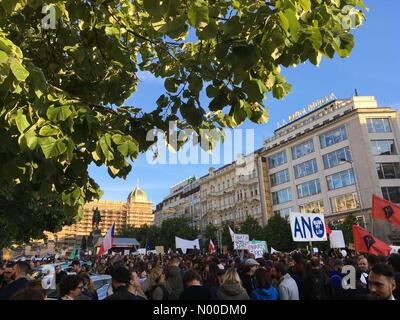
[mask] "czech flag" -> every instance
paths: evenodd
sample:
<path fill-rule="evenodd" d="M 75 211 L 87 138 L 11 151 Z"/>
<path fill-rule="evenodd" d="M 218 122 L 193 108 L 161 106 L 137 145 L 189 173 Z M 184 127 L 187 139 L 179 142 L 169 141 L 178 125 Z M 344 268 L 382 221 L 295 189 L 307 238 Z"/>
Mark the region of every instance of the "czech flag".
<path fill-rule="evenodd" d="M 112 248 L 113 245 L 114 233 L 115 224 L 113 223 L 107 233 L 103 240 L 102 244 L 98 253 L 97 256 L 100 256 L 107 252 L 108 252 L 108 250 Z"/>
<path fill-rule="evenodd" d="M 372 203 L 372 215 L 373 219 L 378 219 L 385 220 L 393 224 L 396 228 L 400 229 L 400 206 L 394 203 L 387 200 L 381 198 L 373 194 Z"/>

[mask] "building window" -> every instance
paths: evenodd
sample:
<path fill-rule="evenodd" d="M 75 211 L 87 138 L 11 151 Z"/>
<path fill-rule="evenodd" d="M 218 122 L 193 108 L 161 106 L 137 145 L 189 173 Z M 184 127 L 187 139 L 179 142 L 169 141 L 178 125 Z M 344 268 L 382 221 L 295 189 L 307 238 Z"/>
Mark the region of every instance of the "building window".
<path fill-rule="evenodd" d="M 314 152 L 314 146 L 313 141 L 312 139 L 307 141 L 293 147 L 292 148 L 292 159 L 297 159 L 310 153 Z"/>
<path fill-rule="evenodd" d="M 371 143 L 372 153 L 374 156 L 387 155 L 396 155 L 394 140 L 371 140 Z"/>
<path fill-rule="evenodd" d="M 379 179 L 400 179 L 400 164 L 398 163 L 377 163 L 376 166 Z"/>
<path fill-rule="evenodd" d="M 395 203 L 400 204 L 400 187 L 381 187 L 383 196 L 385 199 Z"/>
<path fill-rule="evenodd" d="M 332 211 L 335 213 L 347 211 L 356 209 L 360 207 L 359 200 L 357 194 L 358 193 L 348 193 L 350 194 L 346 194 L 332 198 L 330 199 L 331 203 Z"/>
<path fill-rule="evenodd" d="M 272 196 L 273 204 L 275 205 L 287 202 L 292 200 L 292 197 L 291 188 L 287 188 L 276 192 L 272 192 Z"/>
<path fill-rule="evenodd" d="M 325 148 L 345 140 L 347 139 L 347 134 L 345 126 L 344 125 L 342 126 L 337 128 L 320 135 L 320 142 L 321 148 Z"/>
<path fill-rule="evenodd" d="M 268 158 L 268 162 L 270 170 L 271 169 L 277 167 L 286 163 L 287 162 L 287 158 L 286 151 L 282 151 Z"/>
<path fill-rule="evenodd" d="M 306 176 L 310 175 L 318 171 L 317 164 L 315 159 L 313 159 L 302 163 L 295 166 L 294 165 L 295 178 L 297 179 Z"/>
<path fill-rule="evenodd" d="M 326 177 L 327 181 L 329 191 L 330 190 L 338 189 L 344 187 L 355 184 L 355 180 L 354 173 L 352 169 L 349 169 Z"/>
<path fill-rule="evenodd" d="M 319 201 L 315 201 L 304 204 L 299 206 L 300 210 L 300 212 L 305 213 L 325 213 L 324 204 L 322 200 L 317 200 Z"/>
<path fill-rule="evenodd" d="M 270 182 L 272 187 L 286 182 L 290 181 L 290 178 L 288 169 L 285 169 L 274 174 L 270 175 Z"/>
<path fill-rule="evenodd" d="M 293 209 L 291 206 L 290 208 L 286 208 L 278 210 L 276 210 L 274 211 L 274 215 L 279 215 L 283 218 L 288 218 L 290 214 L 293 210 Z"/>
<path fill-rule="evenodd" d="M 321 193 L 321 188 L 319 179 L 314 179 L 316 180 L 309 181 L 305 183 L 298 185 L 297 186 L 298 198 L 302 198 L 313 195 Z"/>
<path fill-rule="evenodd" d="M 351 161 L 352 161 L 352 157 L 351 156 L 349 147 L 344 147 L 346 148 L 339 149 L 327 154 L 323 155 L 324 168 L 327 169 L 340 165 L 342 160 Z"/>
<path fill-rule="evenodd" d="M 391 132 L 391 130 L 388 118 L 368 118 L 367 121 L 368 132 L 371 133 L 382 133 Z"/>

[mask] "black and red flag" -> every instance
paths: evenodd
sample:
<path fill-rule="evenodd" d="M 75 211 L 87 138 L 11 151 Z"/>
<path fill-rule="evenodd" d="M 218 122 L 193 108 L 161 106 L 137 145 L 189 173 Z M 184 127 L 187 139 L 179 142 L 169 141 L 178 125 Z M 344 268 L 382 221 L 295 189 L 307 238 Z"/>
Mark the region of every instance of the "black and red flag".
<path fill-rule="evenodd" d="M 393 224 L 396 228 L 400 229 L 400 206 L 394 203 L 387 200 L 381 198 L 373 194 L 372 203 L 372 215 L 373 219 L 378 219 L 385 220 Z"/>
<path fill-rule="evenodd" d="M 381 255 L 388 256 L 391 250 L 391 247 L 382 241 L 371 235 L 368 230 L 362 228 L 358 225 L 353 225 L 352 228 L 354 243 L 355 251 L 362 253 L 368 253 L 376 255 Z"/>

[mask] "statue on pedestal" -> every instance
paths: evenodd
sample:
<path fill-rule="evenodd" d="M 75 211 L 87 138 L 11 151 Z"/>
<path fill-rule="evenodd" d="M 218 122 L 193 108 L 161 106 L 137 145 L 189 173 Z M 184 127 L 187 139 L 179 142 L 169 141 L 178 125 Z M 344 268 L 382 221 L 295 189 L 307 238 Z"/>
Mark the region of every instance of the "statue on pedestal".
<path fill-rule="evenodd" d="M 99 224 L 102 220 L 101 219 L 101 213 L 97 206 L 96 208 L 93 208 L 92 225 L 93 229 L 87 239 L 87 247 L 91 249 L 94 254 L 95 250 L 95 246 L 98 240 L 102 235 L 101 236 L 101 231 L 99 228 Z"/>
<path fill-rule="evenodd" d="M 93 211 L 92 221 L 93 229 L 93 230 L 98 229 L 99 225 L 99 224 L 101 221 L 101 215 L 100 211 L 97 206 Z"/>

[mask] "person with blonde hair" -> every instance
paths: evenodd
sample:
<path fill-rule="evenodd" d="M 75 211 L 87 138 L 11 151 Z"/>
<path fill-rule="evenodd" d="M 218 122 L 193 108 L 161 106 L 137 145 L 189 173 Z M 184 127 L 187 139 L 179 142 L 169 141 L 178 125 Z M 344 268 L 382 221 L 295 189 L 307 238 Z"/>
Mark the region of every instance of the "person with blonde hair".
<path fill-rule="evenodd" d="M 220 300 L 250 300 L 246 290 L 243 287 L 238 273 L 235 268 L 230 267 L 225 274 L 223 283 L 220 287 L 217 292 L 217 298 Z"/>

